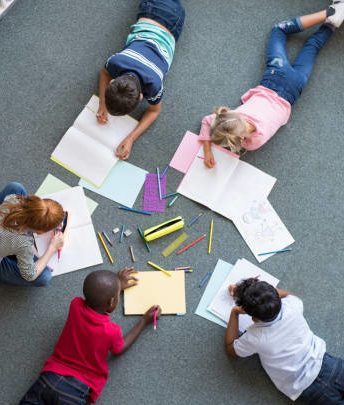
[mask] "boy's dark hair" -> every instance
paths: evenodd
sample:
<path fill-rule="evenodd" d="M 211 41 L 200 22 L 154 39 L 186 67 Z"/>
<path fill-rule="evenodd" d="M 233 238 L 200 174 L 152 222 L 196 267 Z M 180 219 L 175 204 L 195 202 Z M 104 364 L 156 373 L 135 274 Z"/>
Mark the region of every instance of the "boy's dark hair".
<path fill-rule="evenodd" d="M 265 322 L 269 322 L 275 319 L 281 310 L 281 299 L 276 289 L 268 283 L 254 278 L 249 278 L 238 284 L 235 290 L 233 298 L 238 306 L 242 307 L 247 314 Z"/>
<path fill-rule="evenodd" d="M 123 75 L 118 77 L 107 86 L 105 93 L 105 99 L 106 107 L 109 113 L 116 116 L 123 115 L 127 114 L 134 110 L 138 104 L 140 100 L 140 85 L 138 80 L 134 77 L 130 75 Z"/>
<path fill-rule="evenodd" d="M 99 270 L 93 272 L 88 275 L 84 281 L 83 288 L 83 292 L 87 303 L 91 308 L 96 309 L 105 309 L 112 297 L 117 297 L 120 286 L 119 280 L 117 274 L 110 271 L 104 270 Z"/>

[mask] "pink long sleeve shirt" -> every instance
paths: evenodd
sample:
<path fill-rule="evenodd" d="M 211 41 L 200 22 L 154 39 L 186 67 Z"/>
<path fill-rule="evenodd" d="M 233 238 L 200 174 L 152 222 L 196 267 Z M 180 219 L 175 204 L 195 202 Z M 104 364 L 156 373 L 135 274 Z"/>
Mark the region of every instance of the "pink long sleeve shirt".
<path fill-rule="evenodd" d="M 243 104 L 234 110 L 238 114 L 254 126 L 257 129 L 247 138 L 242 142 L 242 147 L 247 150 L 255 150 L 263 145 L 284 125 L 288 122 L 291 111 L 291 107 L 290 103 L 278 95 L 275 91 L 261 86 L 257 86 L 244 94 L 241 98 Z M 212 114 L 205 117 L 202 121 L 201 131 L 199 136 L 201 141 L 211 141 L 210 134 L 210 126 L 216 114 Z"/>

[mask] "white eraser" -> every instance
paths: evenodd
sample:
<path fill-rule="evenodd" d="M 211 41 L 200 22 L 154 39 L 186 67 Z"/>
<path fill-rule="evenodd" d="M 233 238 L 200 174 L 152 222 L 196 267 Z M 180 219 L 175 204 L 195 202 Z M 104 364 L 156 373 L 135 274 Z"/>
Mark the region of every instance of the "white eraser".
<path fill-rule="evenodd" d="M 119 228 L 114 228 L 113 231 L 114 234 L 118 233 L 120 230 Z"/>
<path fill-rule="evenodd" d="M 128 229 L 124 231 L 124 235 L 127 237 L 129 237 L 132 233 L 132 231 Z"/>

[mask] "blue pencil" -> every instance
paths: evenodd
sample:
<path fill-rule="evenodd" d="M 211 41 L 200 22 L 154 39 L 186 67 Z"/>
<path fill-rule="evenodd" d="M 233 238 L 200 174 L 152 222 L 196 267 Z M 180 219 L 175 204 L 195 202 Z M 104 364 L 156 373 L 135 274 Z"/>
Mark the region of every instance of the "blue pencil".
<path fill-rule="evenodd" d="M 199 286 L 199 288 L 202 288 L 207 280 L 209 279 L 212 273 L 213 272 L 208 272 L 200 283 Z"/>
<path fill-rule="evenodd" d="M 177 194 L 170 202 L 168 205 L 168 207 L 171 207 L 172 205 L 179 197 Z"/>
<path fill-rule="evenodd" d="M 258 256 L 262 256 L 265 255 L 278 253 L 291 251 L 293 249 L 289 248 L 285 248 L 287 249 L 282 249 L 280 250 L 267 252 L 263 253 L 259 253 Z"/>
<path fill-rule="evenodd" d="M 175 192 L 173 193 L 167 194 L 161 197 L 164 199 L 174 196 L 178 194 L 179 193 Z"/>
<path fill-rule="evenodd" d="M 122 224 L 121 232 L 120 236 L 119 243 L 122 243 L 124 235 L 125 226 L 123 225 Z"/>
<path fill-rule="evenodd" d="M 192 219 L 188 225 L 188 227 L 189 227 L 199 219 L 203 214 L 204 213 L 199 213 L 196 217 Z"/>
<path fill-rule="evenodd" d="M 169 165 L 168 165 L 163 172 L 160 178 L 162 179 L 166 173 L 169 168 Z"/>
<path fill-rule="evenodd" d="M 157 173 L 157 177 L 158 187 L 159 193 L 159 197 L 160 201 L 162 199 L 161 188 L 160 179 L 160 175 L 159 168 L 156 169 Z"/>
<path fill-rule="evenodd" d="M 148 215 L 152 215 L 152 213 L 150 212 L 139 210 L 127 207 L 121 206 L 117 208 L 121 209 L 126 210 L 126 211 L 138 213 Z"/>

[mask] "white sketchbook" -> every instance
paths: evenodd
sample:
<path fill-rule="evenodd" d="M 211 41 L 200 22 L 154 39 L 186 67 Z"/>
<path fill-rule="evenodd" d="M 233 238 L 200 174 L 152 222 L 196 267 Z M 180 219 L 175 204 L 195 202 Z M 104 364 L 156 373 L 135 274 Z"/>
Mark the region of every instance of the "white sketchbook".
<path fill-rule="evenodd" d="M 102 257 L 99 248 L 83 189 L 78 186 L 48 195 L 41 198 L 50 198 L 56 200 L 62 205 L 64 210 L 70 212 L 70 224 L 64 247 L 61 252 L 59 261 L 57 253 L 51 258 L 48 264 L 54 270 L 52 274 L 54 276 L 103 263 Z M 41 235 L 35 235 L 35 240 L 39 256 L 44 254 L 50 241 L 52 231 Z"/>
<path fill-rule="evenodd" d="M 103 183 L 113 167 L 119 159 L 115 155 L 115 151 L 117 147 L 124 139 L 137 125 L 137 121 L 129 116 L 122 116 L 116 117 L 108 115 L 108 124 L 102 125 L 97 122 L 96 113 L 98 109 L 99 101 L 98 97 L 93 95 L 88 103 L 76 119 L 72 127 L 69 128 L 51 155 L 51 159 L 73 173 L 87 181 L 96 187 L 100 187 Z"/>
<path fill-rule="evenodd" d="M 276 287 L 279 282 L 279 280 L 251 263 L 245 259 L 239 259 L 236 263 L 229 274 L 207 309 L 212 313 L 227 323 L 228 323 L 231 311 L 235 304 L 234 299 L 229 295 L 228 287 L 233 284 L 236 284 L 242 280 L 258 276 L 260 281 L 265 281 Z M 243 332 L 251 325 L 253 324 L 252 318 L 248 315 L 239 315 L 239 330 Z"/>
<path fill-rule="evenodd" d="M 214 168 L 210 169 L 204 165 L 204 160 L 197 156 L 204 157 L 203 149 L 200 149 L 178 188 L 179 193 L 193 200 L 230 219 L 232 219 L 235 213 L 233 209 L 233 201 L 240 200 L 244 197 L 246 198 L 267 197 L 275 183 L 276 179 L 251 165 L 242 161 L 228 152 L 212 146 L 212 150 L 216 164 Z"/>
<path fill-rule="evenodd" d="M 232 219 L 236 227 L 259 263 L 272 256 L 272 254 L 260 256 L 257 254 L 280 250 L 288 246 L 295 241 L 285 226 L 270 203 L 266 198 L 260 199 L 241 198 L 240 200 L 233 201 L 233 215 Z"/>

